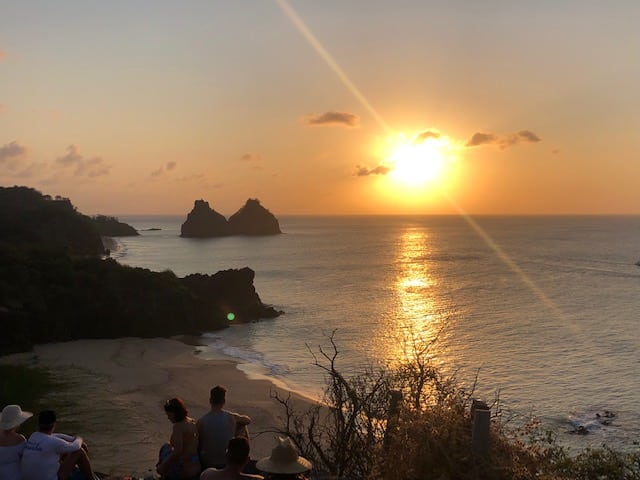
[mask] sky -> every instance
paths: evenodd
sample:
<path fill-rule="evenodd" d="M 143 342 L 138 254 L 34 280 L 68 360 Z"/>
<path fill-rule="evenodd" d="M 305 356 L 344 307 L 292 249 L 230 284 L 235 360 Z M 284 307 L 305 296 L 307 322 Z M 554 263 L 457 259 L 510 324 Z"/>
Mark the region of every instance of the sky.
<path fill-rule="evenodd" d="M 82 214 L 188 214 L 196 199 L 204 199 L 218 212 L 230 216 L 252 197 L 276 215 L 295 214 L 640 214 L 640 28 L 640 1 L 524 1 L 234 0 L 110 0 L 0 0 L 0 186 L 27 185 L 49 195 L 68 197 Z"/>

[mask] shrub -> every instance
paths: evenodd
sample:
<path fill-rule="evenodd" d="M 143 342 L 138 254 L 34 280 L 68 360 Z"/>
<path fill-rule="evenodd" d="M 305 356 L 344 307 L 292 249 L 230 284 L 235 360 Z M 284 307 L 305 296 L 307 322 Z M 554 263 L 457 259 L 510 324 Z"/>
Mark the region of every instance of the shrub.
<path fill-rule="evenodd" d="M 640 454 L 616 452 L 608 448 L 590 450 L 571 456 L 566 449 L 558 445 L 553 434 L 543 430 L 534 420 L 516 434 L 506 434 L 495 420 L 491 423 L 489 448 L 485 455 L 472 452 L 472 421 L 471 410 L 473 391 L 467 392 L 459 386 L 455 378 L 444 375 L 434 362 L 429 350 L 435 340 L 427 341 L 412 338 L 404 360 L 393 366 L 375 367 L 370 365 L 351 375 L 342 374 L 338 365 L 339 351 L 333 333 L 328 336 L 330 348 L 318 346 L 318 354 L 311 352 L 315 364 L 326 374 L 326 385 L 323 403 L 302 411 L 297 410 L 290 398 L 274 393 L 273 398 L 284 408 L 283 423 L 275 432 L 290 437 L 302 455 L 313 461 L 316 474 L 355 480 L 375 479 L 394 480 L 421 479 L 458 480 L 520 480 L 605 479 L 640 480 Z M 497 402 L 492 406 L 493 420 L 497 418 Z"/>

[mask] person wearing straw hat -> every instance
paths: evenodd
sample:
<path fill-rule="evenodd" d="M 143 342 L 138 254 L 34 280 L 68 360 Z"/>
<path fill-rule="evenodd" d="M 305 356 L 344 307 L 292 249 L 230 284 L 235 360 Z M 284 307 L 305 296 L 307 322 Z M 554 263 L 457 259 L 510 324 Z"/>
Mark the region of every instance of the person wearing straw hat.
<path fill-rule="evenodd" d="M 278 444 L 274 448 L 270 456 L 257 460 L 256 467 L 259 471 L 264 472 L 266 480 L 289 480 L 305 478 L 302 474 L 311 470 L 313 466 L 311 462 L 303 457 L 299 456 L 297 451 L 290 439 L 286 437 L 277 437 Z"/>
<path fill-rule="evenodd" d="M 26 438 L 17 432 L 18 427 L 29 418 L 33 416 L 32 412 L 23 411 L 19 405 L 7 405 L 2 410 L 0 417 L 0 480 L 21 480 L 21 474 L 20 463 L 26 442 Z"/>

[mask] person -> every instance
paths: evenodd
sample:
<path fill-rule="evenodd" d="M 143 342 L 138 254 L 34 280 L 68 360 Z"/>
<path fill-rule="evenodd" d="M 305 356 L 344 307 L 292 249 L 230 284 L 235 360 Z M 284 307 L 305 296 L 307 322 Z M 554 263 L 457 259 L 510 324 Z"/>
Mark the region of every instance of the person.
<path fill-rule="evenodd" d="M 230 440 L 237 436 L 244 436 L 249 441 L 247 427 L 251 422 L 250 417 L 227 411 L 223 408 L 226 402 L 226 388 L 220 385 L 216 385 L 210 391 L 210 411 L 201 417 L 197 422 L 199 437 L 199 452 L 202 469 L 213 467 L 219 469 L 224 468 L 226 459 L 226 450 Z"/>
<path fill-rule="evenodd" d="M 170 442 L 162 446 L 159 457 L 159 461 L 156 469 L 163 479 L 179 480 L 186 479 L 197 479 L 201 471 L 200 461 L 198 454 L 198 431 L 194 420 L 188 416 L 188 411 L 183 401 L 179 398 L 173 398 L 164 403 L 164 409 L 168 419 L 172 422 L 173 426 Z"/>
<path fill-rule="evenodd" d="M 259 475 L 243 473 L 243 471 L 250 459 L 250 447 L 248 439 L 244 437 L 234 437 L 229 442 L 226 452 L 226 464 L 223 469 L 209 468 L 205 469 L 200 476 L 200 480 L 261 480 L 264 478 Z"/>
<path fill-rule="evenodd" d="M 26 438 L 17 432 L 18 427 L 29 418 L 33 416 L 32 412 L 23 411 L 19 405 L 7 405 L 2 410 L 0 417 L 0 480 L 19 480 L 22 478 L 21 474 L 20 463 L 26 442 Z"/>
<path fill-rule="evenodd" d="M 311 462 L 305 458 L 300 456 L 292 442 L 288 437 L 277 437 L 277 445 L 274 447 L 270 456 L 262 458 L 256 462 L 256 468 L 260 471 L 265 473 L 265 480 L 306 480 L 307 477 L 302 474 L 311 470 L 313 466 Z"/>
<path fill-rule="evenodd" d="M 31 434 L 26 443 L 21 461 L 22 480 L 68 480 L 73 474 L 75 478 L 96 479 L 87 453 L 88 449 L 82 438 L 54 432 L 57 420 L 55 412 L 51 410 L 42 410 L 38 417 L 39 430 Z"/>

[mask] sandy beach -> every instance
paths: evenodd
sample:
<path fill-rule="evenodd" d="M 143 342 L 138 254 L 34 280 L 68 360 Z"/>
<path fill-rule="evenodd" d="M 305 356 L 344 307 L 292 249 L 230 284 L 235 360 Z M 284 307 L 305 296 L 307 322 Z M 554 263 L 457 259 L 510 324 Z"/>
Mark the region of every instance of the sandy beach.
<path fill-rule="evenodd" d="M 203 358 L 198 355 L 198 347 L 173 339 L 154 339 L 124 338 L 113 340 L 85 340 L 36 346 L 33 352 L 3 357 L 3 363 L 21 363 L 46 367 L 55 372 L 56 376 L 71 384 L 61 392 L 55 392 L 51 403 L 67 405 L 58 409 L 58 431 L 82 436 L 89 445 L 91 458 L 96 470 L 104 473 L 141 475 L 155 465 L 159 446 L 169 438 L 171 426 L 162 409 L 163 402 L 172 397 L 182 397 L 189 409 L 189 415 L 196 419 L 207 411 L 209 391 L 213 385 L 222 384 L 228 388 L 226 409 L 251 416 L 252 459 L 268 456 L 275 442 L 274 433 L 266 433 L 280 424 L 281 407 L 269 396 L 275 390 L 288 394 L 267 380 L 250 379 L 237 368 L 237 363 L 227 357 Z M 292 393 L 294 400 L 302 408 L 309 405 L 309 401 Z"/>

